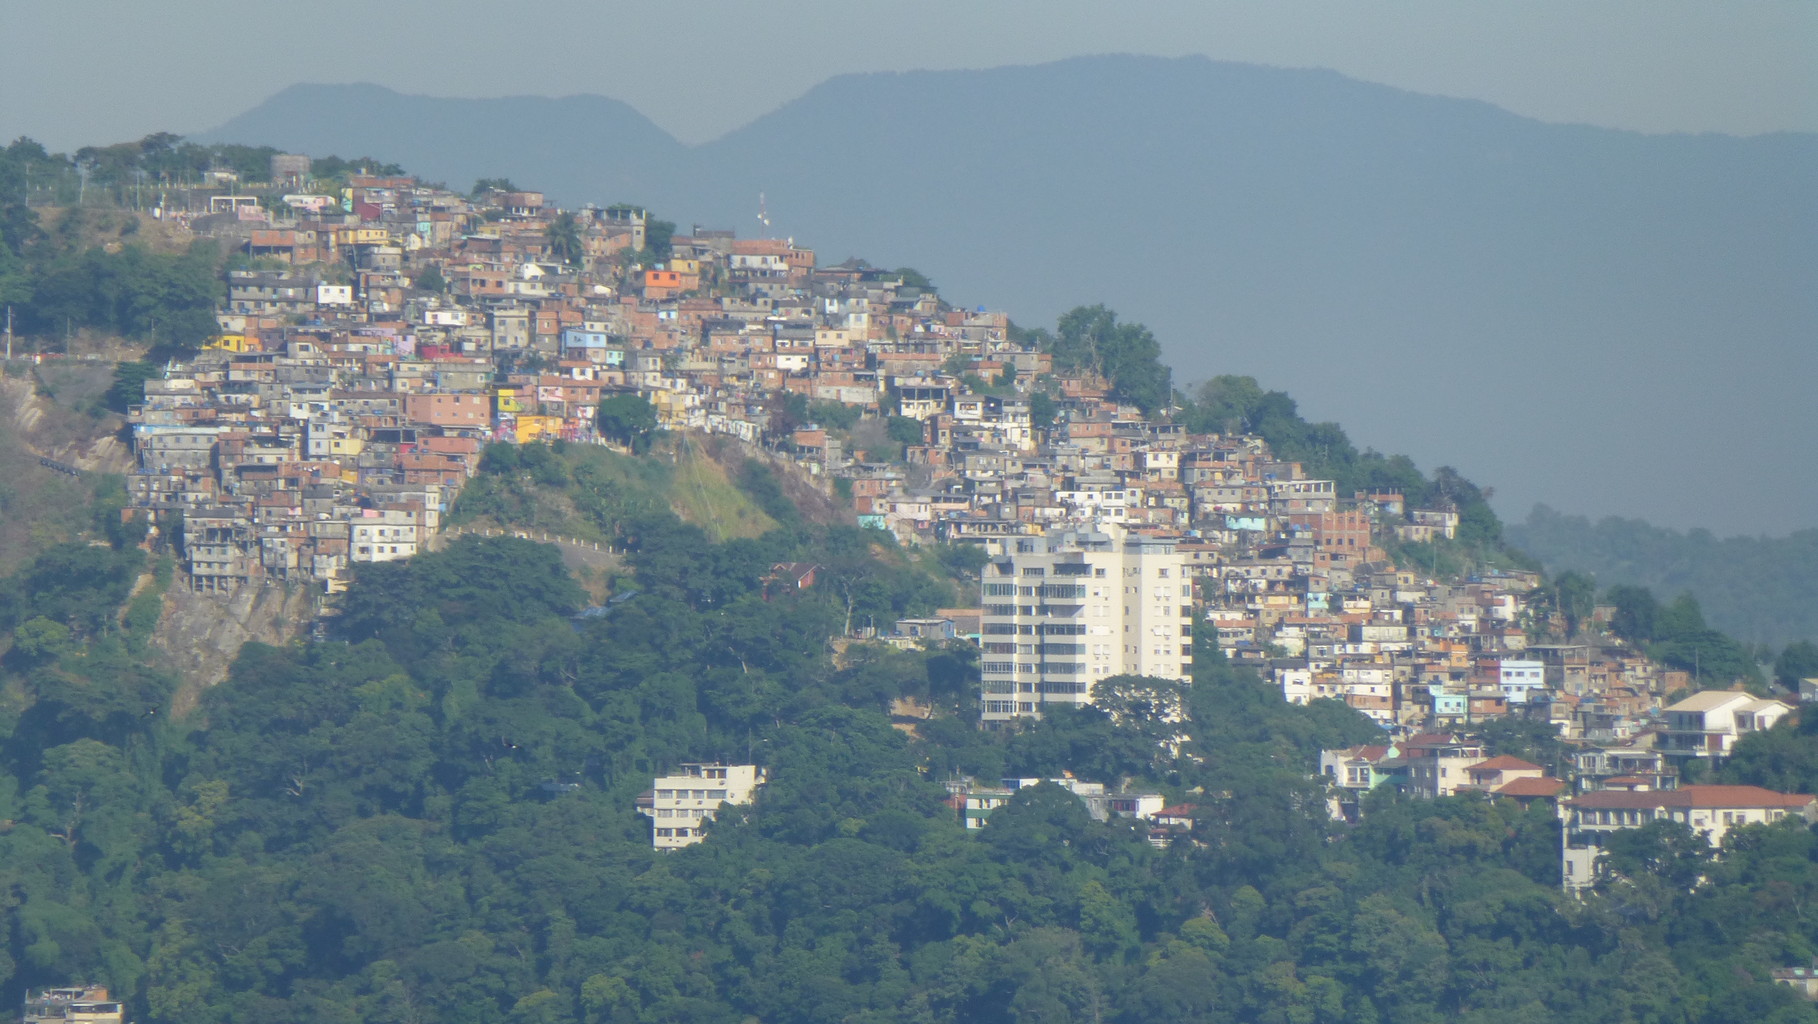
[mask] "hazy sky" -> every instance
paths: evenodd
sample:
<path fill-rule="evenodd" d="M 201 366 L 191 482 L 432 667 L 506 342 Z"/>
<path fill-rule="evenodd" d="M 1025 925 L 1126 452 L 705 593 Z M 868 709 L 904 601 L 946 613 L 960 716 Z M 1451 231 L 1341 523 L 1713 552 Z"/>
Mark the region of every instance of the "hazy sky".
<path fill-rule="evenodd" d="M 1482 99 L 1535 118 L 1652 131 L 1818 131 L 1818 2 L 1526 0 L 1519 3 L 1214 0 L 1115 4 L 1092 0 L 801 0 L 602 3 L 598 0 L 505 4 L 450 0 L 427 4 L 319 0 L 302 5 L 184 0 L 159 4 L 123 4 L 115 0 L 9 1 L 3 21 L 7 55 L 0 62 L 0 137 L 30 135 L 55 150 L 128 140 L 159 130 L 194 132 L 212 127 L 296 82 L 374 82 L 407 92 L 451 96 L 603 94 L 629 102 L 686 142 L 707 139 L 774 108 L 831 75 L 855 71 L 985 67 L 1107 52 L 1186 55 L 1297 67 L 1321 67 L 1419 92 Z"/>

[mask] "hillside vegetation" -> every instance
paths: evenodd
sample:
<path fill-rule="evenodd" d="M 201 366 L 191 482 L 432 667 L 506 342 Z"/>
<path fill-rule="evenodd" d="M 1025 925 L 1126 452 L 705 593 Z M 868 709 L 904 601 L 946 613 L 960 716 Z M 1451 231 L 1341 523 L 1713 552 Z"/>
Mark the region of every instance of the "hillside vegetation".
<path fill-rule="evenodd" d="M 701 528 L 716 541 L 758 537 L 783 525 L 810 521 L 828 526 L 851 518 L 788 464 L 773 464 L 769 456 L 728 439 L 678 433 L 662 433 L 651 452 L 639 457 L 596 445 L 491 445 L 483 454 L 479 475 L 465 486 L 448 519 L 452 526 L 530 530 L 604 544 L 622 540 L 627 521 L 665 511 Z"/>
<path fill-rule="evenodd" d="M 1013 734 L 977 731 L 975 651 L 966 645 L 907 652 L 859 645 L 834 666 L 825 645 L 849 617 L 923 614 L 953 594 L 859 529 L 802 523 L 724 542 L 662 510 L 615 521 L 633 583 L 604 614 L 573 619 L 584 598 L 549 545 L 471 537 L 410 561 L 362 566 L 325 641 L 280 647 L 252 644 L 188 719 L 164 714 L 175 679 L 133 667 L 143 619 L 130 588 L 145 555 L 130 546 L 54 548 L 4 584 L 0 773 L 0 995 L 81 978 L 109 984 L 150 1024 L 249 1020 L 523 1022 L 1339 1021 L 1787 1022 L 1818 1020 L 1812 1006 L 1766 980 L 1766 968 L 1818 953 L 1818 926 L 1800 909 L 1818 897 L 1818 838 L 1791 824 L 1750 830 L 1719 863 L 1670 830 L 1640 830 L 1611 853 L 1622 874 L 1580 903 L 1558 891 L 1557 823 L 1549 813 L 1467 797 L 1407 803 L 1384 795 L 1359 827 L 1335 832 L 1308 764 L 1317 750 L 1372 738 L 1376 728 L 1341 704 L 1288 707 L 1275 690 L 1199 643 L 1193 687 L 1125 677 L 1106 684 L 1103 710 L 1062 711 Z M 1055 775 L 1150 785 L 1195 808 L 1192 839 L 1158 850 L 1132 821 L 1092 822 L 1072 796 L 1047 785 L 1024 790 L 979 833 L 962 829 L 938 782 L 949 775 Z M 704 845 L 658 856 L 633 798 L 676 762 L 717 758 L 757 761 L 773 774 L 758 803 L 721 817 Z M 814 588 L 766 592 L 771 564 L 808 558 L 825 567 Z M 913 738 L 892 728 L 885 708 L 904 696 L 936 709 Z M 1179 700 L 1186 719 L 1172 724 L 1143 712 Z M 1160 740 L 1186 736 L 1178 757 Z"/>
<path fill-rule="evenodd" d="M 1818 529 L 1802 530 L 1781 538 L 1735 536 L 1721 539 L 1707 530 L 1675 531 L 1651 525 L 1639 519 L 1605 518 L 1596 522 L 1537 505 L 1523 522 L 1507 526 L 1509 543 L 1533 555 L 1553 573 L 1571 570 L 1595 576 L 1599 584 L 1642 586 L 1664 596 L 1690 591 L 1697 599 L 1713 625 L 1746 642 L 1782 646 L 1801 640 L 1818 639 Z"/>

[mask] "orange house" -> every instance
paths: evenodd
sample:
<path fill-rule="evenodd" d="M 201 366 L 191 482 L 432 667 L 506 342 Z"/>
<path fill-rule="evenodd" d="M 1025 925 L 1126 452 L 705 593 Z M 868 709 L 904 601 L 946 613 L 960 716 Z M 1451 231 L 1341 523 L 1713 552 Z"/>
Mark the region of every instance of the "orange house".
<path fill-rule="evenodd" d="M 643 291 L 644 298 L 654 300 L 672 298 L 683 290 L 682 276 L 678 271 L 650 269 L 644 272 Z"/>

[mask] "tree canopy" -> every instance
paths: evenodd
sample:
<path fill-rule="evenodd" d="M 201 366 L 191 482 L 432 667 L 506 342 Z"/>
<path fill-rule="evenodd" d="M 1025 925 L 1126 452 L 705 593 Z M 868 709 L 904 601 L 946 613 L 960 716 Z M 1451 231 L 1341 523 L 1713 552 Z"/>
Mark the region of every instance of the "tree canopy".
<path fill-rule="evenodd" d="M 1172 393 L 1171 371 L 1161 360 L 1161 345 L 1145 325 L 1119 322 L 1115 313 L 1102 305 L 1077 307 L 1061 316 L 1050 346 L 1056 370 L 1066 372 L 1089 371 L 1103 375 L 1110 384 L 1111 394 L 1119 400 L 1134 404 L 1148 414 L 1166 407 Z"/>

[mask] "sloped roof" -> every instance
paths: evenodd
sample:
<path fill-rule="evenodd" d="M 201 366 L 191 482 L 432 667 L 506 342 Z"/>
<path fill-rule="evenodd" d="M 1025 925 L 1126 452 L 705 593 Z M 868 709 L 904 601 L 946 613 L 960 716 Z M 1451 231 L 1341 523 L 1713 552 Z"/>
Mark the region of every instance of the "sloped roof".
<path fill-rule="evenodd" d="M 1748 703 L 1755 699 L 1745 692 L 1728 690 L 1706 690 L 1694 694 L 1664 709 L 1667 712 L 1705 712 L 1721 708 L 1737 702 Z"/>
<path fill-rule="evenodd" d="M 1540 770 L 1542 767 L 1511 755 L 1500 755 L 1467 767 L 1467 771 L 1525 771 Z"/>
<path fill-rule="evenodd" d="M 1740 785 L 1689 785 L 1676 790 L 1656 791 L 1594 791 L 1570 800 L 1571 806 L 1590 809 L 1633 809 L 1656 808 L 1705 809 L 1726 808 L 1804 808 L 1818 800 L 1814 795 L 1779 793 L 1759 787 Z"/>
<path fill-rule="evenodd" d="M 1560 780 L 1543 776 L 1536 778 L 1523 778 L 1514 780 L 1494 790 L 1495 794 L 1516 797 L 1555 797 L 1567 788 L 1567 784 Z"/>

